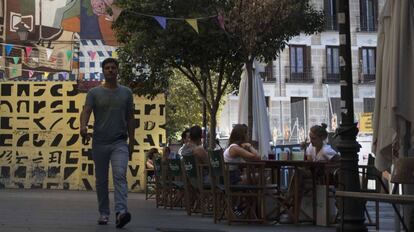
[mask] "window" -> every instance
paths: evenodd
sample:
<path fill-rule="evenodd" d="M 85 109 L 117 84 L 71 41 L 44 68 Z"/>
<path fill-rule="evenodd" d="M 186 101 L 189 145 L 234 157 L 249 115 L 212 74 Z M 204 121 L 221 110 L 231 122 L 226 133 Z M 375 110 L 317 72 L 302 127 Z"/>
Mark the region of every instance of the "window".
<path fill-rule="evenodd" d="M 324 1 L 324 5 L 326 20 L 326 30 L 334 30 L 334 31 L 338 30 L 337 13 L 337 0 L 326 0 Z"/>
<path fill-rule="evenodd" d="M 290 132 L 293 139 L 297 139 L 299 141 L 303 141 L 304 138 L 299 138 L 308 135 L 304 134 L 306 135 L 301 135 L 301 131 L 306 133 L 307 131 L 307 98 L 299 97 L 291 97 L 291 127 Z"/>
<path fill-rule="evenodd" d="M 360 30 L 363 31 L 373 32 L 377 30 L 377 26 L 378 8 L 378 0 L 360 0 Z"/>
<path fill-rule="evenodd" d="M 302 45 L 290 45 L 290 67 L 289 65 L 288 69 L 290 72 L 290 79 L 286 80 L 289 82 L 311 82 L 314 80 L 311 78 L 310 55 L 310 47 L 309 47 Z"/>
<path fill-rule="evenodd" d="M 332 131 L 335 131 L 338 127 L 340 123 L 341 117 L 340 98 L 329 98 L 329 117 L 330 121 L 328 125 L 330 125 L 330 128 L 328 128 Z"/>
<path fill-rule="evenodd" d="M 98 46 L 98 44 L 97 40 L 91 40 L 91 43 L 96 46 Z"/>
<path fill-rule="evenodd" d="M 94 68 L 95 66 L 95 62 L 90 62 L 89 65 L 90 68 Z"/>
<path fill-rule="evenodd" d="M 264 72 L 259 72 L 260 76 L 264 82 L 275 82 L 276 80 L 273 76 L 273 67 L 272 62 L 271 62 L 267 64 L 264 69 Z"/>
<path fill-rule="evenodd" d="M 325 80 L 322 80 L 326 83 L 339 82 L 340 80 L 340 76 L 339 57 L 339 47 L 335 46 L 328 46 L 326 49 L 326 73 Z"/>
<path fill-rule="evenodd" d="M 360 49 L 361 53 L 360 55 L 361 63 L 362 68 L 361 66 L 362 77 L 361 82 L 370 82 L 375 80 L 376 66 L 376 48 L 374 47 L 364 47 Z"/>
<path fill-rule="evenodd" d="M 104 57 L 104 55 L 102 51 L 97 51 L 97 52 L 100 57 Z"/>
<path fill-rule="evenodd" d="M 374 112 L 375 102 L 375 98 L 364 98 L 363 101 L 363 107 L 364 113 L 370 113 Z"/>

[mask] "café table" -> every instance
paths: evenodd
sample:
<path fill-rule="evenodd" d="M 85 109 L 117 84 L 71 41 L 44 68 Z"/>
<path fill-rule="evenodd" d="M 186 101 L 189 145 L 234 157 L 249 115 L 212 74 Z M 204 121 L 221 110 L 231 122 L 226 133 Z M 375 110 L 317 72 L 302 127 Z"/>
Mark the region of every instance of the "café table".
<path fill-rule="evenodd" d="M 338 162 L 321 161 L 317 162 L 300 160 L 262 160 L 265 164 L 265 169 L 271 169 L 272 173 L 272 179 L 275 175 L 274 174 L 276 170 L 277 175 L 276 184 L 280 187 L 280 170 L 290 168 L 295 170 L 295 174 L 293 178 L 294 196 L 293 212 L 294 216 L 293 220 L 294 224 L 299 224 L 300 204 L 300 196 L 299 177 L 298 172 L 300 168 L 309 169 L 312 173 L 312 182 L 313 218 L 313 222 L 315 225 L 317 216 L 316 197 L 316 170 L 322 170 L 324 174 L 324 181 L 326 189 L 325 194 L 326 192 L 325 198 L 328 205 L 329 203 L 328 199 L 329 195 L 329 177 L 328 172 L 340 166 Z M 329 207 L 326 207 L 326 215 L 329 215 Z M 275 182 L 274 178 L 271 182 Z"/>

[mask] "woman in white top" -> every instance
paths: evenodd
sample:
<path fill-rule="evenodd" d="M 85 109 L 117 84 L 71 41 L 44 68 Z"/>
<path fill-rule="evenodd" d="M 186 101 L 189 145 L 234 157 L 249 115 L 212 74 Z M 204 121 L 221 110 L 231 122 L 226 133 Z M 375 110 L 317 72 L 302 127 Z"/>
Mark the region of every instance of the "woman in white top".
<path fill-rule="evenodd" d="M 224 152 L 223 156 L 225 162 L 243 162 L 247 161 L 260 160 L 260 157 L 257 150 L 249 143 L 248 131 L 248 127 L 244 124 L 236 124 L 233 128 L 229 140 L 229 146 Z M 232 167 L 230 167 L 230 180 L 231 184 L 236 184 L 241 181 L 241 173 L 237 166 L 234 166 L 232 171 Z"/>
<path fill-rule="evenodd" d="M 309 145 L 306 149 L 306 158 L 307 160 L 316 161 L 323 161 L 336 160 L 339 156 L 338 154 L 330 145 L 326 144 L 326 140 L 328 135 L 327 130 L 326 131 L 327 125 L 323 123 L 320 125 L 316 125 L 312 127 L 311 128 L 309 134 L 310 139 L 311 143 Z"/>

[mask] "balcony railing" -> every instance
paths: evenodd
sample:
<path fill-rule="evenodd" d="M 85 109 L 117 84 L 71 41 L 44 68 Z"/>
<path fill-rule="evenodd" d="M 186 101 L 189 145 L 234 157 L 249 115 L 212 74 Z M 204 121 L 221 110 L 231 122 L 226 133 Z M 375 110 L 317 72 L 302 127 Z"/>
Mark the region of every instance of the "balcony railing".
<path fill-rule="evenodd" d="M 313 83 L 314 81 L 312 73 L 313 67 L 309 67 L 291 66 L 285 66 L 286 74 L 287 72 L 286 82 L 289 83 Z"/>
<path fill-rule="evenodd" d="M 273 77 L 273 73 L 271 72 L 259 72 L 260 77 L 262 78 L 263 82 L 276 82 L 276 78 Z"/>
<path fill-rule="evenodd" d="M 337 16 L 335 15 L 330 15 L 326 14 L 326 22 L 325 29 L 328 31 L 338 31 L 338 25 Z"/>
<path fill-rule="evenodd" d="M 323 73 L 322 83 L 326 84 L 339 83 L 340 81 L 340 71 L 339 69 L 335 70 L 333 67 L 329 68 L 324 67 L 323 69 L 322 67 Z"/>
<path fill-rule="evenodd" d="M 359 23 L 359 28 L 358 26 L 357 31 L 368 32 L 376 32 L 378 28 L 378 19 L 371 16 L 357 16 L 357 19 Z"/>
<path fill-rule="evenodd" d="M 358 82 L 362 84 L 373 83 L 375 83 L 376 77 L 376 75 L 374 74 L 365 74 L 361 72 L 360 71 L 359 78 Z"/>

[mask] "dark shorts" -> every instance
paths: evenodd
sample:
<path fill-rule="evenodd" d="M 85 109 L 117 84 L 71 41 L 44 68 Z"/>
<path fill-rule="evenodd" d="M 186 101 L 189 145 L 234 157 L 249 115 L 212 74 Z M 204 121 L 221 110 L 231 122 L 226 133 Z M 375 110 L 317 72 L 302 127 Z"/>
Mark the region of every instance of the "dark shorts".
<path fill-rule="evenodd" d="M 232 170 L 234 171 L 230 171 L 229 174 L 230 184 L 233 185 L 237 184 L 242 180 L 241 177 L 241 171 L 239 170 Z"/>

